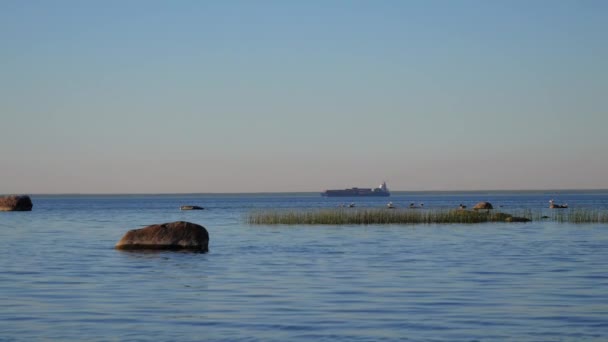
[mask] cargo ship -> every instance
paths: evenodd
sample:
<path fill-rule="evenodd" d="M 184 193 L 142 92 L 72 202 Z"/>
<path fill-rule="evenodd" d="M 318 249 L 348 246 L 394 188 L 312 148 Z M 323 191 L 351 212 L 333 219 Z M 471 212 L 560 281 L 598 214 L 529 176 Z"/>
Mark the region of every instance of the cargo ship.
<path fill-rule="evenodd" d="M 387 187 L 386 182 L 383 182 L 379 187 L 375 188 L 358 188 L 356 187 L 348 189 L 336 190 L 327 190 L 321 193 L 322 196 L 329 197 L 387 197 L 391 195 Z"/>

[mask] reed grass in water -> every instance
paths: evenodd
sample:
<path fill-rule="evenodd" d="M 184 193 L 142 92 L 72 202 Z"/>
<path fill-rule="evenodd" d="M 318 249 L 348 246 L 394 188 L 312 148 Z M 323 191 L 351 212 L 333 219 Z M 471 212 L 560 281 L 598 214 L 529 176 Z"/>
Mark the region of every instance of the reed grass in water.
<path fill-rule="evenodd" d="M 383 209 L 339 209 L 333 209 L 280 211 L 276 210 L 252 212 L 247 219 L 249 224 L 285 224 L 290 225 L 299 224 L 322 225 L 369 224 L 407 224 L 462 223 L 504 222 L 513 215 L 503 213 L 488 211 L 440 210 Z"/>
<path fill-rule="evenodd" d="M 259 211 L 248 213 L 247 220 L 249 224 L 259 224 L 272 225 L 276 224 L 295 225 L 299 224 L 318 225 L 347 225 L 362 224 L 366 225 L 379 224 L 455 224 L 459 223 L 468 224 L 490 222 L 515 222 L 528 220 L 535 221 L 553 221 L 563 223 L 608 223 L 608 211 L 604 210 L 584 209 L 570 209 L 555 211 L 548 216 L 544 215 L 542 211 L 523 210 L 515 215 L 499 212 L 482 210 L 478 211 L 437 209 L 437 210 L 386 209 L 378 208 L 363 209 L 341 208 L 306 210 L 293 210 L 289 211 L 275 210 Z"/>
<path fill-rule="evenodd" d="M 553 214 L 551 218 L 558 222 L 563 223 L 608 223 L 608 211 L 604 210 L 592 209 L 569 209 L 561 210 L 561 209 Z"/>

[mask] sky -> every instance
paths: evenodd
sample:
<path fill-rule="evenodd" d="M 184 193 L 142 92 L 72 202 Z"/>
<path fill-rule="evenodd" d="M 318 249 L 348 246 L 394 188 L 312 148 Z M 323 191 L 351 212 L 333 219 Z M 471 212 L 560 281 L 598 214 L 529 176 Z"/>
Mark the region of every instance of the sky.
<path fill-rule="evenodd" d="M 0 9 L 0 193 L 185 193 L 322 191 L 328 188 L 373 187 L 385 180 L 391 190 L 414 191 L 451 190 L 608 189 L 608 3 L 604 1 L 338 1 L 137 1 L 47 1 L 1 0 Z"/>

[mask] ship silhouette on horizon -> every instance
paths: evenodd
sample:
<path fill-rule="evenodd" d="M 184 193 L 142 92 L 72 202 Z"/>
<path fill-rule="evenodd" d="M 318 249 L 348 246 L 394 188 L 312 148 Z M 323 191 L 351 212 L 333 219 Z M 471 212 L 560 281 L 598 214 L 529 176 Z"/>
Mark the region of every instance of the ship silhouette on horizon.
<path fill-rule="evenodd" d="M 390 197 L 390 192 L 387 187 L 386 182 L 383 182 L 379 187 L 375 188 L 360 188 L 354 187 L 349 189 L 331 190 L 327 190 L 321 193 L 322 196 L 327 197 Z"/>

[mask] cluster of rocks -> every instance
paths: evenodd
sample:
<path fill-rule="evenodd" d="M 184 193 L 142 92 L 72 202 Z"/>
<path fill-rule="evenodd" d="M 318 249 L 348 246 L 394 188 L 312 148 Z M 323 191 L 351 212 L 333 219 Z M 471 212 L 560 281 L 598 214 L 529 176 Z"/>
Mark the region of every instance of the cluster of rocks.
<path fill-rule="evenodd" d="M 208 231 L 201 225 L 183 221 L 152 225 L 139 229 L 134 229 L 127 232 L 116 245 L 115 248 L 125 250 L 188 250 L 202 252 L 208 252 L 209 236 Z M 33 204 L 30 197 L 26 195 L 12 195 L 8 196 L 0 197 L 0 211 L 32 211 Z M 205 208 L 196 206 L 182 206 L 181 210 L 201 210 Z"/>
<path fill-rule="evenodd" d="M 127 250 L 189 250 L 203 252 L 208 252 L 209 236 L 208 231 L 201 225 L 183 221 L 152 225 L 139 229 L 134 229 L 127 232 L 115 246 L 116 249 Z M 33 206 L 32 202 L 29 196 L 25 195 L 14 195 L 10 196 L 0 197 L 0 211 L 31 211 Z M 481 210 L 489 210 L 493 209 L 492 203 L 486 202 L 479 202 L 472 209 L 476 211 Z M 506 222 L 529 222 L 529 219 L 521 217 L 515 217 L 504 213 Z M 203 209 L 202 207 L 192 206 L 183 206 L 179 209 L 186 210 L 199 210 Z M 464 209 L 462 204 L 460 209 Z"/>
<path fill-rule="evenodd" d="M 504 217 L 504 221 L 507 222 L 530 222 L 531 220 L 527 218 L 523 217 L 519 217 L 513 216 L 509 214 L 500 213 L 496 213 L 495 216 L 498 215 L 501 217 Z M 474 211 L 484 210 L 488 211 L 493 209 L 493 205 L 489 202 L 487 202 L 483 201 L 476 204 L 473 208 Z M 460 209 L 463 209 L 462 203 Z"/>

